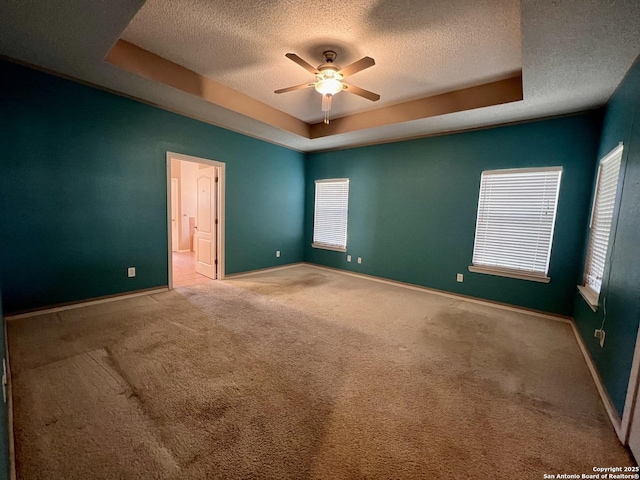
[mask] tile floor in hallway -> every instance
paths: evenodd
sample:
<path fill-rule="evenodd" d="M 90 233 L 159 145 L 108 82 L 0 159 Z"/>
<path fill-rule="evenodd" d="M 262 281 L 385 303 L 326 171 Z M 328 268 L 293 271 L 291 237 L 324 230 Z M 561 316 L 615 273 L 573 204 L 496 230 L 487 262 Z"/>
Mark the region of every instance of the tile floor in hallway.
<path fill-rule="evenodd" d="M 173 266 L 173 287 L 180 287 L 211 282 L 213 280 L 196 272 L 196 261 L 195 252 L 176 252 L 172 252 Z"/>

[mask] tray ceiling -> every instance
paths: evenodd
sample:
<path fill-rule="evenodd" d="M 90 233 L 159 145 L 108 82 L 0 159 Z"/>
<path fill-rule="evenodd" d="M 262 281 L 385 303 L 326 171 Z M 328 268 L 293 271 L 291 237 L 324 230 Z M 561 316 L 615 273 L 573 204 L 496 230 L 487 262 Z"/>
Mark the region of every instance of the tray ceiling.
<path fill-rule="evenodd" d="M 380 101 L 374 102 L 343 92 L 333 98 L 332 117 L 339 117 L 508 77 L 521 70 L 520 25 L 520 6 L 518 0 L 499 0 L 472 2 L 465 0 L 406 1 L 388 0 L 352 0 L 344 3 L 333 0 L 259 2 L 171 0 L 147 0 L 121 36 L 124 40 L 289 114 L 307 123 L 322 122 L 321 95 L 312 89 L 276 95 L 274 90 L 315 80 L 313 75 L 286 58 L 284 53 L 295 52 L 314 66 L 323 63 L 322 51 L 333 50 L 339 54 L 335 63 L 345 66 L 367 55 L 376 59 L 376 65 L 349 78 L 349 82 L 380 94 Z"/>
<path fill-rule="evenodd" d="M 0 54 L 217 125 L 305 151 L 312 151 L 400 139 L 575 112 L 604 104 L 640 52 L 640 2 L 632 0 L 611 2 L 591 1 L 524 0 L 444 1 L 356 0 L 346 3 L 324 0 L 251 0 L 246 2 L 191 0 L 114 0 L 108 2 L 11 0 L 0 3 Z M 523 100 L 448 113 L 435 111 L 434 115 L 393 123 L 369 123 L 362 128 L 333 131 L 311 138 L 232 109 L 154 79 L 103 61 L 113 47 L 123 40 L 217 85 L 233 90 L 304 125 L 321 121 L 320 96 L 312 89 L 275 96 L 273 90 L 313 80 L 312 75 L 283 56 L 293 51 L 314 65 L 320 64 L 322 51 L 331 48 L 338 53 L 337 63 L 344 66 L 366 55 L 376 59 L 376 65 L 349 78 L 349 82 L 382 95 L 376 104 L 344 92 L 333 98 L 332 119 L 371 118 L 380 108 L 399 109 L 399 104 L 472 86 L 508 79 L 522 71 Z"/>

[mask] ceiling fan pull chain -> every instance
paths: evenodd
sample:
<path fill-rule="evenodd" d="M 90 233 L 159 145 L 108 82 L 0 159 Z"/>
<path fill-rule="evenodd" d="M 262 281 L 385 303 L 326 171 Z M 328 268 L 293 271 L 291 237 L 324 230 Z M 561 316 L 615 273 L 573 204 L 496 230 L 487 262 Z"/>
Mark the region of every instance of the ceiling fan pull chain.
<path fill-rule="evenodd" d="M 332 94 L 324 94 L 322 97 L 322 111 L 325 113 L 324 118 L 324 123 L 327 124 L 329 123 L 329 112 L 331 108 L 331 106 Z"/>
<path fill-rule="evenodd" d="M 322 97 L 322 111 L 324 112 L 328 112 L 331 108 L 331 100 L 333 95 L 331 94 L 324 94 Z"/>

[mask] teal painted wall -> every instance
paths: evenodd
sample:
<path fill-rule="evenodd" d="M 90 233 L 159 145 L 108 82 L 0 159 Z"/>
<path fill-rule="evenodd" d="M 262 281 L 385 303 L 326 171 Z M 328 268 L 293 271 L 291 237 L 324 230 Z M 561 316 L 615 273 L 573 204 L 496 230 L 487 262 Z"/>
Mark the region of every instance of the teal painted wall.
<path fill-rule="evenodd" d="M 604 326 L 606 334 L 604 347 L 600 348 L 598 341 L 593 336 L 594 329 L 600 328 L 605 312 L 605 308 L 600 308 L 594 314 L 579 295 L 575 295 L 575 307 L 574 316 L 580 332 L 594 360 L 618 413 L 622 416 L 640 318 L 640 61 L 638 59 L 614 94 L 607 106 L 599 152 L 599 158 L 603 157 L 620 142 L 624 143 L 621 177 L 619 185 L 617 222 L 613 225 L 609 252 L 609 264 L 604 274 L 600 305 L 606 299 L 606 320 Z"/>
<path fill-rule="evenodd" d="M 0 266 L 5 312 L 13 312 L 84 299 L 167 285 L 168 281 L 166 200 L 166 151 L 171 151 L 226 162 L 226 270 L 227 274 L 302 261 L 304 181 L 304 158 L 303 154 L 76 83 L 6 62 L 0 62 L 0 144 L 3 154 L 0 160 Z M 127 266 L 137 267 L 137 276 L 130 280 L 126 275 Z M 282 250 L 281 258 L 275 258 L 275 250 Z"/>
<path fill-rule="evenodd" d="M 601 111 L 569 117 L 443 136 L 308 155 L 306 180 L 305 227 L 305 261 L 453 292 L 565 315 L 572 314 L 575 286 L 581 270 L 582 252 L 601 124 Z M 480 179 L 482 170 L 557 165 L 564 166 L 549 274 L 552 281 L 548 284 L 473 273 L 468 271 L 472 258 Z M 314 196 L 314 179 L 350 178 L 348 233 L 348 253 L 354 257 L 351 263 L 346 263 L 346 254 L 312 248 Z M 464 273 L 464 283 L 456 283 L 456 273 Z M 362 265 L 355 264 L 355 257 L 363 257 Z"/>
<path fill-rule="evenodd" d="M 13 312 L 167 284 L 166 183 L 166 150 L 223 161 L 227 166 L 226 224 L 227 274 L 306 260 L 321 264 L 574 317 L 618 411 L 622 412 L 640 314 L 640 267 L 636 250 L 640 242 L 640 128 L 635 120 L 640 104 L 640 66 L 636 63 L 608 105 L 600 142 L 601 112 L 592 112 L 570 117 L 403 142 L 306 155 L 300 153 L 7 62 L 0 62 L 0 141 L 4 154 L 0 162 L 0 273 L 5 311 Z M 467 268 L 471 261 L 480 174 L 483 169 L 560 165 L 564 168 L 550 273 L 550 285 L 470 273 Z M 603 288 L 607 298 L 607 340 L 602 350 L 591 335 L 602 321 L 603 309 L 593 314 L 574 291 L 582 273 L 586 226 L 597 160 L 620 141 L 625 142 L 624 176 L 610 276 Z M 348 176 L 351 180 L 348 253 L 355 259 L 347 264 L 345 254 L 311 248 L 314 179 Z M 137 278 L 126 278 L 126 266 L 137 266 Z M 457 272 L 465 274 L 464 284 L 454 281 Z M 275 249 L 283 251 L 280 259 L 274 257 Z"/>

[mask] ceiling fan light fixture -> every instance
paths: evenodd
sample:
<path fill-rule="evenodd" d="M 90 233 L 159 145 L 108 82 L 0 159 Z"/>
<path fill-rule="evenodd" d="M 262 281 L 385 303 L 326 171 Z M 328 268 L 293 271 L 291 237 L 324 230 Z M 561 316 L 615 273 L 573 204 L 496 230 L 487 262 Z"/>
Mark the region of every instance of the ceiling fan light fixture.
<path fill-rule="evenodd" d="M 335 95 L 343 90 L 343 85 L 341 81 L 335 78 L 326 78 L 315 82 L 315 90 L 323 95 L 331 94 L 329 95 Z"/>
<path fill-rule="evenodd" d="M 278 94 L 313 87 L 322 95 L 322 110 L 324 113 L 324 123 L 328 124 L 332 97 L 344 90 L 372 101 L 377 101 L 380 97 L 379 95 L 349 84 L 342 83 L 343 78 L 352 75 L 372 66 L 376 64 L 372 57 L 364 57 L 344 68 L 340 67 L 334 63 L 337 55 L 334 51 L 329 50 L 322 53 L 326 61 L 316 68 L 304 60 L 294 53 L 287 53 L 285 56 L 316 76 L 317 81 L 277 90 L 274 93 Z"/>

